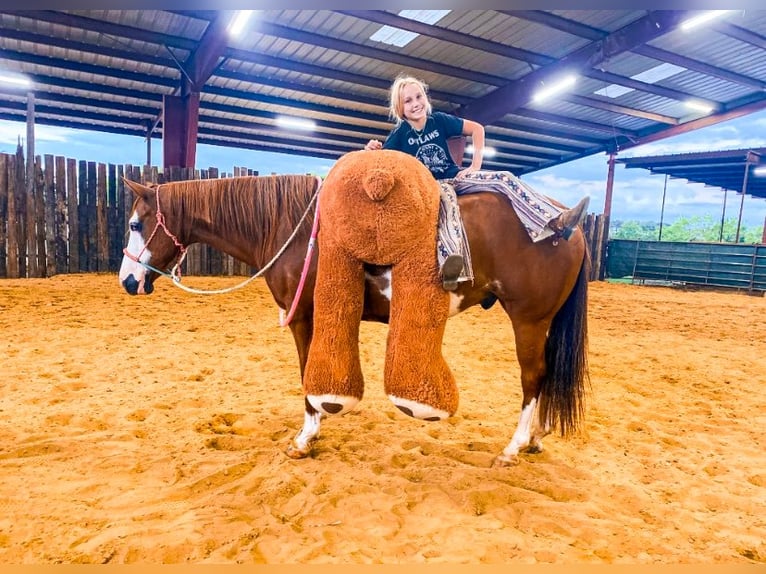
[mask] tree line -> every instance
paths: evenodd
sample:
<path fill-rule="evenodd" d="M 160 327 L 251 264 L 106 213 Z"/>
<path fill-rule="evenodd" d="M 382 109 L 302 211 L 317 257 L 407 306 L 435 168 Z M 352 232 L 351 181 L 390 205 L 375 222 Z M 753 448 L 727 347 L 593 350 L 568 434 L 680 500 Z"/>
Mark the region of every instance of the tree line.
<path fill-rule="evenodd" d="M 669 224 L 664 222 L 661 229 L 659 223 L 632 221 L 613 221 L 610 226 L 609 237 L 615 239 L 656 241 L 703 242 L 735 242 L 737 235 L 737 218 L 724 219 L 722 230 L 721 220 L 716 221 L 709 215 L 703 216 L 682 217 Z M 762 242 L 763 234 L 763 226 L 748 226 L 743 223 L 740 227 L 739 234 L 739 243 L 756 244 Z"/>

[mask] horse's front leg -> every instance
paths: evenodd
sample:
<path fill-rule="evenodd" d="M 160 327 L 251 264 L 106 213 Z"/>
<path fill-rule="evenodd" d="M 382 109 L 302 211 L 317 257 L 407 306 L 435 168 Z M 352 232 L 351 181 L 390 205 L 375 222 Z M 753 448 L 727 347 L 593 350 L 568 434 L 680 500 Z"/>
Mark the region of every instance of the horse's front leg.
<path fill-rule="evenodd" d="M 511 317 L 515 334 L 517 354 L 520 366 L 523 397 L 522 402 L 522 408 L 517 427 L 509 443 L 493 462 L 493 466 L 510 466 L 520 464 L 519 453 L 525 450 L 532 452 L 540 452 L 542 448 L 542 438 L 547 432 L 541 434 L 541 429 L 537 415 L 541 383 L 546 371 L 544 350 L 547 330 L 547 324 L 539 322 L 527 323 L 518 318 Z"/>
<path fill-rule="evenodd" d="M 302 429 L 295 437 L 287 448 L 286 453 L 290 458 L 297 459 L 305 458 L 310 455 L 313 442 L 317 439 L 320 431 L 320 422 L 323 415 L 315 410 L 306 400 L 306 409 L 304 415 L 304 424 Z"/>
<path fill-rule="evenodd" d="M 285 451 L 290 458 L 299 459 L 308 457 L 311 453 L 312 446 L 319 436 L 321 419 L 323 415 L 314 409 L 304 397 L 305 410 L 303 426 L 299 433 L 295 436 Z M 295 317 L 289 326 L 294 339 L 298 355 L 301 378 L 301 385 L 312 337 L 313 323 L 309 313 L 309 318 L 303 318 L 302 314 Z"/>

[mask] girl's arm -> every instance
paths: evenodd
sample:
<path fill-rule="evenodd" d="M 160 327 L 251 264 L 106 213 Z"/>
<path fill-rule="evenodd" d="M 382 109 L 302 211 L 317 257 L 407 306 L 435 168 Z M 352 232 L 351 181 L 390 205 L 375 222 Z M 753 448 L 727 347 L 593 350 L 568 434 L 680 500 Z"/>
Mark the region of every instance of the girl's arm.
<path fill-rule="evenodd" d="M 483 125 L 471 120 L 463 119 L 463 129 L 462 134 L 466 136 L 470 136 L 473 147 L 472 161 L 470 166 L 460 171 L 457 175 L 458 177 L 468 173 L 481 170 L 485 140 L 485 131 Z"/>

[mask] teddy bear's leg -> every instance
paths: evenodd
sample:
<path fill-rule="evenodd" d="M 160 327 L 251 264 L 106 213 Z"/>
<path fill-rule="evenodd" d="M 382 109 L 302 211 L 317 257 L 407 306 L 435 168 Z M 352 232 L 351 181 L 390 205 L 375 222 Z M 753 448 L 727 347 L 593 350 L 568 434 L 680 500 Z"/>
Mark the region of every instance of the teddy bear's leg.
<path fill-rule="evenodd" d="M 435 269 L 420 269 L 423 261 L 433 257 L 433 251 L 402 262 L 392 268 L 392 296 L 390 322 L 384 376 L 386 395 L 404 413 L 422 420 L 442 420 L 454 414 L 458 405 L 458 392 L 454 377 L 445 361 L 441 351 L 444 332 L 449 311 L 449 294 L 443 291 L 436 279 Z"/>
<path fill-rule="evenodd" d="M 305 397 L 314 409 L 328 415 L 344 414 L 353 408 L 362 399 L 364 387 L 358 348 L 359 329 L 363 308 L 364 286 L 364 273 L 361 261 L 356 260 L 327 241 L 322 244 L 319 255 L 316 286 L 314 292 L 314 318 L 312 342 L 308 354 L 303 381 Z"/>

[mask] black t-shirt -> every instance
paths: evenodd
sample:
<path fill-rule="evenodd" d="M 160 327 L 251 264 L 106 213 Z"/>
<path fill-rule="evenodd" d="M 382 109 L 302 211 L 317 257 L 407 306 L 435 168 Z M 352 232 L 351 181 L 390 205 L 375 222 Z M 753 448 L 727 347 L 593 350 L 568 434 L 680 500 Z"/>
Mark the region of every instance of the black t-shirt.
<path fill-rule="evenodd" d="M 430 170 L 435 179 L 442 179 L 453 178 L 462 169 L 452 160 L 447 142 L 448 138 L 463 134 L 463 119 L 453 115 L 440 112 L 433 112 L 426 120 L 423 130 L 417 131 L 405 120 L 392 130 L 383 145 L 383 149 L 390 149 L 402 151 L 415 157 Z"/>

